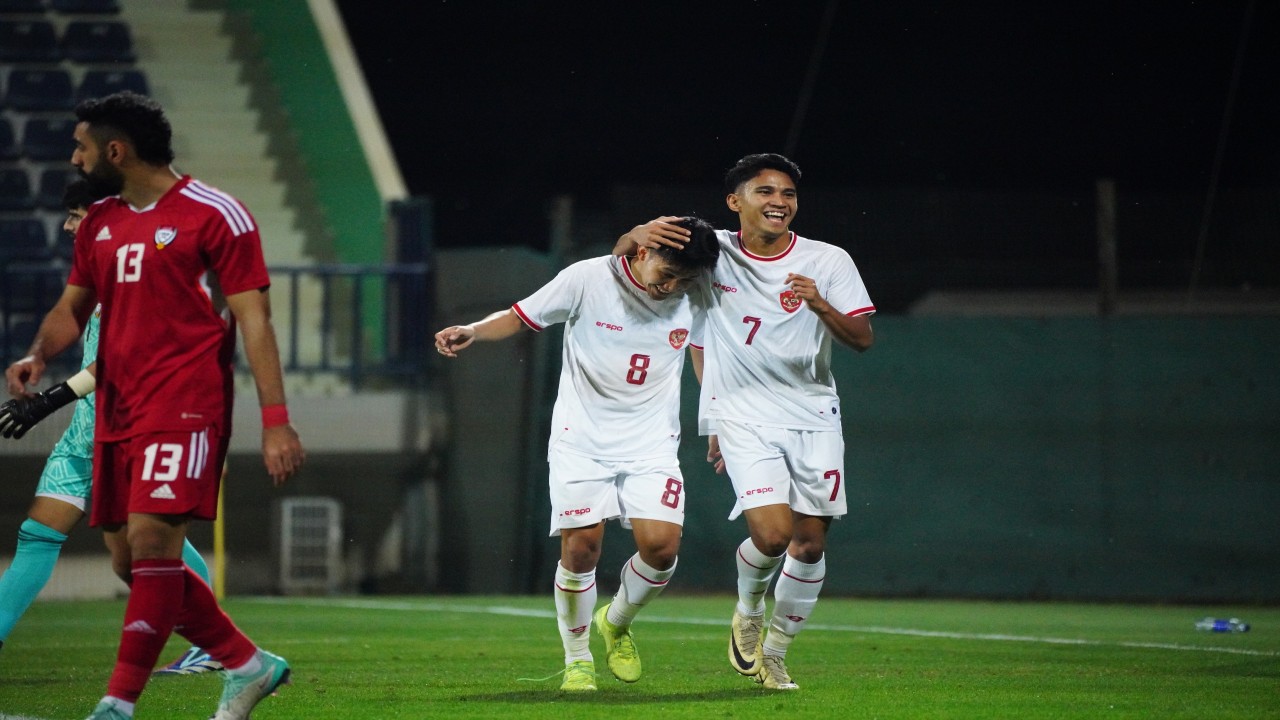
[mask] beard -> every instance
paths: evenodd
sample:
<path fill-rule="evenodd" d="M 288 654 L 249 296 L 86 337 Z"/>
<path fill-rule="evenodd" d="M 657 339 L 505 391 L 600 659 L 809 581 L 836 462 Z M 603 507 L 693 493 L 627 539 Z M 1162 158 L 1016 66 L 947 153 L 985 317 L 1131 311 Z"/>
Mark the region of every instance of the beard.
<path fill-rule="evenodd" d="M 95 196 L 104 197 L 119 195 L 123 191 L 124 176 L 118 169 L 106 162 L 100 162 L 89 172 L 80 171 L 80 175 L 86 180 Z"/>

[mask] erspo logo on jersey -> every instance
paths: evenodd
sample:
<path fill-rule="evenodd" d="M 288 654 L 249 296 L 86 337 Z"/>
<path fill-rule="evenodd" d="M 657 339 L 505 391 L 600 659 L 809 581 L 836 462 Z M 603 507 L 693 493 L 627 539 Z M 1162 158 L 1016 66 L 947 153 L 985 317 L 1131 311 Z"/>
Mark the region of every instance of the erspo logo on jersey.
<path fill-rule="evenodd" d="M 779 295 L 779 301 L 782 308 L 789 313 L 794 313 L 802 304 L 802 302 L 791 289 L 783 290 Z"/>
<path fill-rule="evenodd" d="M 679 328 L 671 331 L 669 335 L 669 344 L 676 350 L 680 350 L 684 345 L 688 336 L 688 329 Z"/>
<path fill-rule="evenodd" d="M 613 331 L 622 331 L 623 329 L 622 325 L 617 325 L 604 322 L 598 321 L 594 324 L 598 327 Z"/>
<path fill-rule="evenodd" d="M 723 292 L 730 293 L 735 293 L 739 290 L 735 287 L 724 285 L 717 281 L 713 281 L 712 287 Z"/>

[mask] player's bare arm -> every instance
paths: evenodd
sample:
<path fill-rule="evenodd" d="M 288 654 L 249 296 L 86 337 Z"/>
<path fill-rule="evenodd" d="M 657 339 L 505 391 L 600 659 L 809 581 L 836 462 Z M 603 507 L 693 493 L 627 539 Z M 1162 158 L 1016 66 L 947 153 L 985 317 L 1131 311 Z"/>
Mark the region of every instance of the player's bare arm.
<path fill-rule="evenodd" d="M 512 309 L 493 313 L 477 322 L 466 325 L 457 325 L 448 327 L 435 334 L 435 345 L 438 353 L 446 357 L 457 357 L 457 352 L 468 347 L 475 341 L 491 341 L 502 340 L 515 334 L 525 327 L 523 323 Z"/>
<path fill-rule="evenodd" d="M 285 407 L 286 400 L 276 338 L 270 317 L 269 296 L 265 290 L 251 290 L 227 296 L 227 303 L 240 328 L 246 358 L 255 381 L 260 406 L 264 408 Z M 278 425 L 264 426 L 262 444 L 264 464 L 275 485 L 279 486 L 302 467 L 305 460 L 305 451 L 295 429 L 287 422 Z"/>
<path fill-rule="evenodd" d="M 55 305 L 44 318 L 25 357 L 11 364 L 5 371 L 8 392 L 15 398 L 27 397 L 26 386 L 39 382 L 43 375 L 47 361 L 77 342 L 96 303 L 96 296 L 91 289 L 69 284 Z"/>
<path fill-rule="evenodd" d="M 655 248 L 661 244 L 681 249 L 690 237 L 690 231 L 678 225 L 673 224 L 682 218 L 675 216 L 662 216 L 649 222 L 635 227 L 620 237 L 612 252 L 614 256 L 633 255 L 639 247 Z"/>
<path fill-rule="evenodd" d="M 788 275 L 787 282 L 795 295 L 805 302 L 807 307 L 819 317 L 835 339 L 859 352 L 863 352 L 872 346 L 874 337 L 869 315 L 852 316 L 844 315 L 826 301 L 816 287 L 816 281 L 808 277 L 793 273 Z"/>

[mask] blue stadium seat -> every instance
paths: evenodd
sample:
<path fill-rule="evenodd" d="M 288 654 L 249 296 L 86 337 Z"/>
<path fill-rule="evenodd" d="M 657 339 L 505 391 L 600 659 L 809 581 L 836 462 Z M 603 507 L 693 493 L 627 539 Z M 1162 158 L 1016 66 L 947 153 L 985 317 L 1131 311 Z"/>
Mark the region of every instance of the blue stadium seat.
<path fill-rule="evenodd" d="M 0 345 L 0 351 L 4 351 L 4 358 L 18 358 L 27 350 L 35 335 L 39 323 L 37 319 L 30 317 L 11 319 L 7 315 L 0 327 L 0 337 L 3 341 Z M 5 279 L 0 275 L 0 280 Z"/>
<path fill-rule="evenodd" d="M 142 95 L 149 95 L 149 85 L 143 72 L 136 70 L 91 70 L 86 72 L 82 81 L 76 92 L 76 102 L 91 98 L 103 97 L 120 91 L 129 90 Z"/>
<path fill-rule="evenodd" d="M 32 117 L 27 120 L 24 129 L 22 140 L 23 155 L 29 159 L 40 161 L 70 160 L 74 145 L 73 135 L 76 123 L 75 117 L 47 118 Z"/>
<path fill-rule="evenodd" d="M 0 263 L 8 263 L 20 260 L 39 260 L 46 259 L 51 255 L 44 224 L 40 219 L 28 218 L 0 218 Z"/>
<path fill-rule="evenodd" d="M 5 96 L 5 104 L 9 107 L 22 112 L 43 111 L 67 111 L 73 108 L 72 83 L 68 72 L 61 70 L 29 70 L 15 69 L 9 76 L 8 90 Z"/>
<path fill-rule="evenodd" d="M 5 167 L 0 169 L 0 211 L 20 211 L 31 210 L 34 206 L 34 202 L 29 175 L 26 170 L 20 167 Z"/>
<path fill-rule="evenodd" d="M 76 20 L 68 23 L 62 39 L 61 49 L 67 58 L 78 63 L 130 63 L 136 59 L 133 48 L 132 38 L 127 24 L 117 21 L 100 21 Z"/>
<path fill-rule="evenodd" d="M 117 14 L 120 9 L 116 0 L 50 0 L 50 6 L 54 11 L 65 14 Z"/>
<path fill-rule="evenodd" d="M 54 210 L 63 210 L 62 197 L 66 186 L 79 177 L 78 172 L 67 165 L 62 165 L 57 167 L 50 167 L 41 171 L 35 196 L 35 201 L 38 207 Z"/>
<path fill-rule="evenodd" d="M 61 53 L 53 26 L 50 22 L 42 20 L 0 20 L 0 62 L 11 63 L 41 63 L 56 62 L 61 59 Z"/>
<path fill-rule="evenodd" d="M 0 159 L 13 159 L 19 156 L 21 152 L 21 148 L 17 145 L 16 136 L 13 126 L 9 119 L 0 117 Z"/>
<path fill-rule="evenodd" d="M 45 9 L 43 0 L 0 0 L 0 14 L 19 13 L 43 13 Z"/>

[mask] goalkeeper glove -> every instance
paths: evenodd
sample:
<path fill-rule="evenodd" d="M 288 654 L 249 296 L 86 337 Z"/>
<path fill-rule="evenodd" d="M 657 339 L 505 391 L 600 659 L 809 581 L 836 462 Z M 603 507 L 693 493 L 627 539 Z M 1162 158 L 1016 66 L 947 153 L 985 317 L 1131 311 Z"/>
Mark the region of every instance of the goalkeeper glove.
<path fill-rule="evenodd" d="M 56 410 L 78 399 L 76 394 L 67 383 L 63 382 L 31 397 L 9 400 L 0 406 L 0 435 L 6 438 L 20 439 L 32 427 Z"/>

